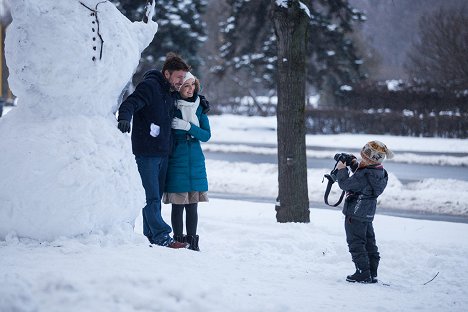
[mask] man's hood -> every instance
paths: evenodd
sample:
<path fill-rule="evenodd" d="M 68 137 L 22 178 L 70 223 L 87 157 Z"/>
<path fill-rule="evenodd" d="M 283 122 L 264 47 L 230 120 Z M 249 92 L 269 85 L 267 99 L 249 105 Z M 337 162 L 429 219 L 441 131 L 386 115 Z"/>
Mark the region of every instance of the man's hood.
<path fill-rule="evenodd" d="M 170 84 L 165 78 L 162 73 L 158 70 L 149 70 L 151 71 L 147 71 L 144 75 L 144 80 L 155 80 L 159 83 L 164 87 L 170 90 Z"/>

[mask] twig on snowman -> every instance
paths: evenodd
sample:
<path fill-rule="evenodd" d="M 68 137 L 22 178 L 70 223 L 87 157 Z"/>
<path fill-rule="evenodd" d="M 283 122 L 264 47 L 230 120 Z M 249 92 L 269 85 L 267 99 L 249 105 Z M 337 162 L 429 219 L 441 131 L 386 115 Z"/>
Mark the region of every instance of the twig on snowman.
<path fill-rule="evenodd" d="M 98 11 L 97 9 L 100 3 L 101 4 L 107 2 L 107 0 L 103 1 L 101 1 L 97 3 L 94 9 L 91 8 L 86 5 L 82 2 L 79 3 L 92 12 L 91 15 L 95 17 L 96 22 L 97 26 L 97 34 L 101 42 L 100 55 L 99 59 L 102 59 L 102 54 L 104 41 L 101 34 L 100 33 L 100 26 L 98 16 Z M 97 60 L 95 59 L 97 58 L 93 57 L 93 61 Z M 95 50 L 95 47 L 92 48 Z M 94 33 L 94 29 L 93 27 L 93 31 Z"/>

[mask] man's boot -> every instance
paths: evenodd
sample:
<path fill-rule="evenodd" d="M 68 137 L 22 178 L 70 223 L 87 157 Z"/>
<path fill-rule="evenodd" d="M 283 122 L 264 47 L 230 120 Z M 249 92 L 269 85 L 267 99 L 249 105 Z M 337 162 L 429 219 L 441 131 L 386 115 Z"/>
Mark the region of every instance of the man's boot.
<path fill-rule="evenodd" d="M 186 241 L 186 236 L 184 235 L 174 235 L 173 238 L 176 242 L 185 243 Z"/>
<path fill-rule="evenodd" d="M 187 248 L 190 246 L 187 243 L 179 242 L 173 240 L 168 246 L 167 244 L 167 247 L 175 249 L 180 249 Z"/>
<path fill-rule="evenodd" d="M 189 248 L 189 244 L 186 242 L 185 237 L 184 235 L 174 235 L 173 237 L 173 241 L 167 246 L 170 248 L 176 249 L 185 248 Z"/>
<path fill-rule="evenodd" d="M 186 238 L 186 242 L 189 243 L 190 246 L 187 248 L 196 251 L 200 251 L 199 246 L 199 236 L 197 235 L 187 235 Z"/>

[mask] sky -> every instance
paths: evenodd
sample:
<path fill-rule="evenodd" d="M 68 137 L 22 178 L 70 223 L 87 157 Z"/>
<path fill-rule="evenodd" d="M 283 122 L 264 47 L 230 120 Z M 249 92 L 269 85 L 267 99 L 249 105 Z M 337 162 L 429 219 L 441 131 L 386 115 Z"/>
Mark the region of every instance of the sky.
<path fill-rule="evenodd" d="M 76 1 L 34 0 L 31 7 L 12 6 L 13 22 L 7 33 L 6 48 L 12 90 L 19 98 L 18 105 L 0 119 L 0 173 L 0 311 L 309 311 L 321 309 L 332 311 L 465 311 L 468 301 L 465 288 L 468 281 L 468 224 L 408 219 L 377 214 L 374 224 L 382 259 L 379 271 L 379 283 L 370 285 L 347 283 L 344 278 L 355 270 L 346 246 L 341 209 L 326 210 L 310 206 L 310 223 L 276 223 L 274 203 L 261 203 L 244 200 L 213 198 L 199 207 L 200 252 L 155 246 L 150 247 L 142 233 L 141 209 L 144 205 L 144 195 L 131 151 L 130 136 L 119 132 L 112 112 L 122 89 L 131 78 L 132 64 L 136 66 L 140 51 L 156 33 L 157 25 L 132 24 L 111 7 L 101 12 L 101 30 L 106 43 L 102 59 L 94 63 L 88 41 L 76 40 L 92 38 L 90 17 Z M 378 204 L 398 204 L 406 209 L 418 208 L 467 215 L 466 182 L 430 179 L 403 186 L 390 171 L 390 182 Z M 207 165 L 210 192 L 276 195 L 277 174 L 275 165 L 208 160 Z M 464 153 L 468 150 L 466 140 L 343 135 L 332 136 L 307 136 L 307 144 L 324 147 L 332 153 L 334 149 L 358 149 L 371 138 L 383 140 L 394 152 L 452 151 Z M 210 117 L 213 137 L 207 145 L 224 147 L 229 143 L 275 143 L 275 119 L 226 115 Z M 310 199 L 321 198 L 323 186 L 319 181 L 330 168 L 308 170 Z M 65 27 L 51 28 L 62 16 L 73 16 Z M 170 221 L 170 206 L 163 204 L 162 213 L 166 222 Z M 60 51 L 63 46 L 73 47 L 72 51 Z M 54 3 L 54 10 L 42 10 Z"/>

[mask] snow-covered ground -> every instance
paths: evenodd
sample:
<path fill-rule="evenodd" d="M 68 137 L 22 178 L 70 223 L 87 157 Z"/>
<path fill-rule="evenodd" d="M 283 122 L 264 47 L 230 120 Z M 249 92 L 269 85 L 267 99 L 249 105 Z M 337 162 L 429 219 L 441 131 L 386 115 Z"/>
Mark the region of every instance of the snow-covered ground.
<path fill-rule="evenodd" d="M 468 282 L 468 242 L 465 238 L 468 233 L 468 224 L 416 220 L 376 215 L 375 227 L 382 258 L 379 274 L 381 283 L 374 285 L 347 284 L 344 277 L 354 270 L 344 237 L 343 218 L 339 210 L 311 209 L 311 222 L 307 224 L 280 224 L 276 222 L 273 203 L 255 203 L 246 201 L 213 199 L 208 203 L 200 205 L 199 214 L 200 253 L 187 250 L 174 250 L 162 247 L 150 248 L 141 233 L 141 218 L 136 219 L 135 234 L 124 232 L 97 233 L 71 238 L 63 237 L 50 242 L 19 238 L 12 232 L 0 245 L 0 311 L 256 311 L 310 311 L 318 309 L 333 311 L 465 311 L 468 304 L 465 287 Z M 404 187 L 392 176 L 388 188 L 381 197 L 381 204 L 394 203 L 430 210 L 466 214 L 466 183 L 461 181 L 431 180 Z M 269 164 L 250 164 L 208 160 L 207 164 L 211 191 L 276 196 L 276 166 Z M 355 149 L 374 137 L 382 140 L 397 153 L 401 150 L 466 152 L 466 142 L 458 140 L 371 136 L 308 136 L 308 144 L 341 149 Z M 232 142 L 274 143 L 274 120 L 235 116 L 211 116 L 214 145 Z M 330 169 L 309 170 L 309 197 L 320 201 L 324 187 L 320 177 Z M 163 205 L 163 217 L 170 222 L 170 206 Z M 451 205 L 447 200 L 459 200 L 459 205 Z"/>
<path fill-rule="evenodd" d="M 416 220 L 378 215 L 374 222 L 382 259 L 379 273 L 380 283 L 367 285 L 346 283 L 345 276 L 354 270 L 345 241 L 342 215 L 338 211 L 311 209 L 311 222 L 307 224 L 280 224 L 275 221 L 274 205 L 215 199 L 199 207 L 199 228 L 201 252 L 156 247 L 150 248 L 141 234 L 129 235 L 123 233 L 95 234 L 71 239 L 65 238 L 50 242 L 27 241 L 11 236 L 0 244 L 0 311 L 61 311 L 194 311 L 206 312 L 211 311 L 350 311 L 465 311 L 468 304 L 466 285 L 468 281 L 468 224 Z M 170 220 L 170 208 L 163 206 L 163 217 Z M 141 220 L 137 220 L 136 232 L 141 233 Z"/>

